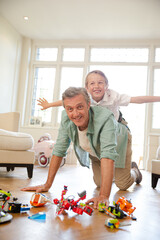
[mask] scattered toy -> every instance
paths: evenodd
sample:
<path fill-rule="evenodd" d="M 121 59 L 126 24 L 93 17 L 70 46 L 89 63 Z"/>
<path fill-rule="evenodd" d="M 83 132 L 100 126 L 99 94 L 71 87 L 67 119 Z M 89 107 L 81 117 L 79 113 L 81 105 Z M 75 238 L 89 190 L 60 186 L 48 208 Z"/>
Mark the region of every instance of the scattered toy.
<path fill-rule="evenodd" d="M 120 197 L 116 203 L 117 204 L 119 204 L 120 209 L 124 211 L 129 215 L 131 215 L 134 211 L 136 208 L 135 206 L 134 208 L 131 202 L 131 200 L 128 200 L 124 197 Z"/>
<path fill-rule="evenodd" d="M 45 222 L 46 220 L 46 213 L 40 212 L 38 213 L 28 217 L 28 219 L 35 220 L 39 222 Z"/>
<path fill-rule="evenodd" d="M 0 209 L 0 223 L 2 223 L 7 222 L 12 220 L 12 218 L 13 218 L 11 214 L 5 212 L 4 210 Z"/>
<path fill-rule="evenodd" d="M 0 189 L 0 209 L 4 209 L 5 206 L 8 200 L 9 202 L 11 195 L 11 193 L 9 191 L 7 192 Z"/>
<path fill-rule="evenodd" d="M 131 223 L 123 222 L 120 223 L 118 219 L 114 219 L 110 218 L 105 220 L 105 225 L 110 228 L 112 229 L 117 228 L 124 226 L 128 226 L 132 224 Z"/>
<path fill-rule="evenodd" d="M 64 186 L 64 190 L 62 191 L 61 198 L 60 200 L 56 199 L 53 200 L 54 204 L 58 205 L 57 206 L 57 208 L 56 212 L 58 215 L 62 213 L 65 210 L 71 210 L 76 213 L 82 215 L 83 213 L 84 212 L 89 215 L 92 215 L 93 211 L 93 209 L 85 204 L 83 203 L 79 203 L 80 200 L 84 200 L 86 197 L 86 191 L 82 191 L 84 192 L 78 194 L 79 197 L 78 200 L 75 201 L 73 196 L 71 197 L 64 198 L 64 196 L 67 192 L 68 191 L 67 186 Z"/>
<path fill-rule="evenodd" d="M 108 207 L 108 211 L 112 213 L 116 218 L 121 219 L 128 216 L 127 215 L 120 207 L 118 203 L 117 205 L 117 203 L 113 202 L 114 206 L 110 206 Z"/>
<path fill-rule="evenodd" d="M 12 213 L 18 213 L 25 212 L 31 209 L 30 208 L 28 205 L 29 204 L 24 204 L 17 202 L 18 198 L 12 197 L 11 193 L 9 192 L 10 191 L 6 192 L 2 190 L 0 190 L 0 209 L 3 209 L 7 214 L 7 212 Z"/>
<path fill-rule="evenodd" d="M 8 212 L 11 213 L 20 213 L 25 212 L 30 210 L 30 206 L 29 208 L 28 204 L 23 204 L 15 201 L 13 202 L 9 202 L 8 205 Z"/>
<path fill-rule="evenodd" d="M 133 219 L 131 220 L 136 220 L 136 219 L 133 215 L 133 213 L 136 208 L 135 206 L 134 208 L 131 202 L 131 200 L 127 200 L 126 198 L 122 197 L 120 197 L 116 203 L 114 201 L 113 204 L 115 206 L 109 206 L 108 209 L 104 203 L 99 203 L 99 208 L 98 208 L 100 212 L 104 212 L 111 217 L 114 218 L 122 219 L 123 218 L 129 216 Z"/>
<path fill-rule="evenodd" d="M 48 197 L 41 193 L 34 193 L 31 198 L 30 203 L 31 205 L 35 207 L 39 207 L 44 206 L 47 202 L 51 203 L 51 202 Z"/>
<path fill-rule="evenodd" d="M 119 205 L 114 202 L 113 201 L 114 206 L 109 206 L 108 209 L 104 203 L 99 203 L 99 208 L 98 208 L 100 212 L 104 212 L 108 215 L 113 218 L 117 218 L 121 219 L 127 216 L 127 214 L 123 211 L 120 209 Z"/>

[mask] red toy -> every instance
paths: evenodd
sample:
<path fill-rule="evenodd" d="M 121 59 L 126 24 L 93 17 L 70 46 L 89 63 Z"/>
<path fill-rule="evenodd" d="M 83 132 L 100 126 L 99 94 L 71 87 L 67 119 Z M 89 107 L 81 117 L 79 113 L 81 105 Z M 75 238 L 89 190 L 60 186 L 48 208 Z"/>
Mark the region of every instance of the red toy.
<path fill-rule="evenodd" d="M 82 191 L 84 192 L 78 194 L 79 198 L 76 201 L 72 198 L 66 197 L 68 198 L 64 198 L 64 196 L 67 192 L 68 191 L 67 186 L 64 186 L 64 190 L 62 191 L 61 198 L 60 200 L 56 199 L 53 200 L 54 204 L 58 205 L 57 206 L 57 211 L 55 212 L 59 215 L 60 214 L 65 210 L 71 210 L 76 213 L 82 215 L 83 213 L 84 212 L 89 215 L 92 215 L 93 211 L 94 210 L 85 204 L 83 203 L 78 204 L 80 200 L 84 200 L 86 197 L 86 191 Z"/>

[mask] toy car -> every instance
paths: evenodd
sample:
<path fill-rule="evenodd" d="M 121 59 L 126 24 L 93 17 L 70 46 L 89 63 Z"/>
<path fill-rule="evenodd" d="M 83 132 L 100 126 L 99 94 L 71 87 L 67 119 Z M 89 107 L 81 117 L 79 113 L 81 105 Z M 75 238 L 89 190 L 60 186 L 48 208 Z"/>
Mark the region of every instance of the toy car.
<path fill-rule="evenodd" d="M 40 140 L 39 138 L 37 145 L 36 143 L 34 147 L 35 155 L 38 159 L 38 162 L 40 166 L 45 167 L 49 164 L 52 154 L 52 152 L 54 147 L 55 141 L 51 140 L 51 135 L 47 133 L 45 135 L 41 136 Z M 66 159 L 65 156 L 62 160 L 61 165 L 60 164 L 61 168 L 65 163 Z"/>

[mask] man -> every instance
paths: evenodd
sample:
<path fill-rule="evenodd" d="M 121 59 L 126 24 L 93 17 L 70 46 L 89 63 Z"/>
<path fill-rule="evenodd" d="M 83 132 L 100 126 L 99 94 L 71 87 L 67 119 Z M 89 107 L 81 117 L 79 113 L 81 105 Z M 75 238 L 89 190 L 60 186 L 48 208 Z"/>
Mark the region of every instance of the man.
<path fill-rule="evenodd" d="M 142 177 L 140 172 L 135 164 L 133 169 L 131 171 L 131 159 L 127 157 L 126 151 L 127 139 L 128 141 L 126 127 L 116 121 L 112 112 L 99 106 L 90 107 L 90 99 L 86 89 L 84 88 L 78 88 L 70 87 L 62 94 L 63 105 L 65 109 L 62 114 L 61 124 L 57 140 L 54 149 L 52 158 L 50 164 L 47 180 L 45 184 L 38 186 L 30 187 L 22 189 L 23 191 L 32 190 L 36 190 L 36 192 L 48 191 L 52 184 L 59 168 L 63 157 L 65 156 L 71 141 L 72 141 L 76 155 L 81 165 L 88 167 L 90 163 L 89 158 L 90 157 L 92 164 L 94 182 L 96 183 L 97 187 L 100 187 L 99 196 L 98 196 L 87 201 L 87 203 L 94 202 L 94 208 L 98 208 L 98 203 L 104 202 L 108 207 L 113 177 L 114 165 L 116 166 L 115 171 L 115 184 L 121 189 L 125 190 L 135 182 L 140 183 Z M 118 138 L 118 144 L 116 143 Z M 122 154 L 118 153 L 125 152 Z"/>

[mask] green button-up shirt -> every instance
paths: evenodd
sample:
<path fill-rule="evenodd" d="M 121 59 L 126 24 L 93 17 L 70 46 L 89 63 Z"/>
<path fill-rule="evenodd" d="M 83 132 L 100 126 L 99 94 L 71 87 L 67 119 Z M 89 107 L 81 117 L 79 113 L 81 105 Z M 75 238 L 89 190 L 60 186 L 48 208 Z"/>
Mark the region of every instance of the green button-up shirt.
<path fill-rule="evenodd" d="M 111 159 L 115 161 L 115 167 L 124 168 L 125 164 L 126 152 L 128 137 L 127 128 L 122 124 L 117 122 L 114 117 L 113 113 L 109 110 L 100 106 L 92 106 L 89 110 L 89 122 L 88 126 L 87 135 L 92 150 L 100 161 L 102 157 L 103 158 L 107 158 Z M 65 110 L 62 113 L 61 124 L 59 130 L 58 137 L 55 145 L 54 146 L 53 154 L 57 156 L 64 157 L 72 140 L 75 152 L 75 153 L 81 165 L 84 166 L 89 167 L 90 163 L 89 157 L 89 153 L 83 150 L 79 145 L 79 141 L 77 127 L 69 118 Z"/>

